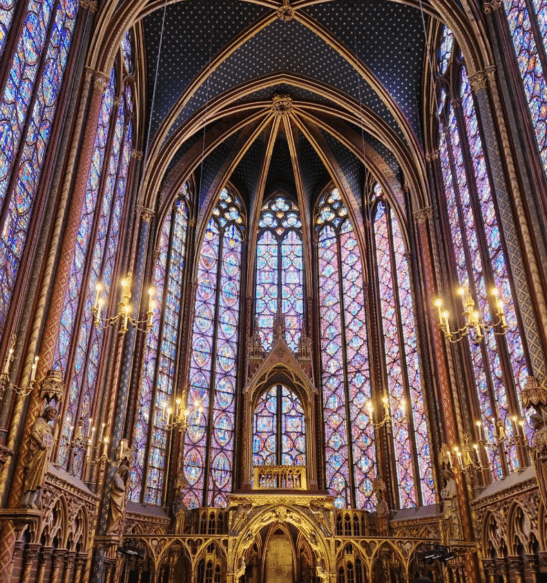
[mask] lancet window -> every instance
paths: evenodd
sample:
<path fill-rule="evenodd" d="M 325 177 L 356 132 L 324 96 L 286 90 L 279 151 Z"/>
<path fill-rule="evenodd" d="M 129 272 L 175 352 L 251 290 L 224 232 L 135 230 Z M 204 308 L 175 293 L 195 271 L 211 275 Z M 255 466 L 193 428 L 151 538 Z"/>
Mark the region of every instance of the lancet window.
<path fill-rule="evenodd" d="M 226 494 L 232 490 L 234 439 L 234 429 L 239 331 L 240 292 L 244 235 L 244 221 L 243 206 L 235 193 L 224 189 L 208 223 L 198 256 L 197 285 L 192 337 L 187 402 L 189 425 L 185 437 L 183 460 L 183 472 L 188 485 L 184 498 L 187 507 L 210 506 L 226 506 Z"/>
<path fill-rule="evenodd" d="M 253 426 L 253 466 L 267 465 L 276 466 L 283 465 L 290 466 L 306 464 L 306 438 L 305 415 L 301 401 L 293 391 L 282 385 L 275 385 L 263 393 L 259 400 L 254 413 Z"/>
<path fill-rule="evenodd" d="M 46 155 L 69 54 L 79 4 L 77 0 L 44 1 L 30 0 L 26 9 L 23 26 L 10 28 L 16 3 L 5 0 L 0 5 L 0 65 L 9 71 L 6 84 L 0 99 L 0 255 L 3 259 L 0 265 L 0 334 L 3 329 L 26 245 L 42 170 Z M 10 33 L 19 35 L 11 46 L 15 47 L 13 52 L 4 51 Z"/>
<path fill-rule="evenodd" d="M 303 310 L 303 252 L 301 230 L 302 224 L 297 206 L 286 197 L 278 194 L 263 206 L 259 222 L 259 232 L 257 240 L 256 289 L 256 314 L 258 318 L 258 327 L 262 340 L 263 348 L 267 351 L 272 347 L 274 323 L 277 312 L 283 313 L 285 321 L 287 345 L 296 352 L 302 328 Z"/>
<path fill-rule="evenodd" d="M 147 338 L 144 352 L 133 441 L 134 458 L 131 471 L 129 488 L 131 501 L 162 505 L 170 431 L 168 425 L 170 420 L 168 411 L 172 404 L 177 368 L 177 354 L 181 328 L 181 320 L 189 214 L 189 198 L 188 185 L 184 184 L 170 213 L 165 217 L 158 245 L 158 258 L 154 266 L 153 285 L 161 309 L 154 315 L 153 324 Z"/>
<path fill-rule="evenodd" d="M 391 432 L 393 440 L 391 445 L 397 478 L 400 508 L 434 504 L 435 497 L 425 405 L 423 396 L 409 265 L 405 252 L 406 246 L 397 217 L 383 196 L 381 187 L 377 184 L 374 189 L 373 225 L 378 287 L 380 301 L 381 329 L 387 386 L 386 394 L 382 397 L 384 413 L 389 409 Z"/>
<path fill-rule="evenodd" d="M 438 56 L 438 88 L 439 158 L 447 204 L 440 205 L 447 210 L 442 218 L 446 225 L 446 242 L 452 264 L 451 271 L 454 284 L 467 287 L 486 320 L 496 321 L 496 301 L 491 294 L 492 287 L 499 290 L 509 328 L 505 336 L 496 334 L 494 330 L 487 330 L 481 343 L 468 342 L 472 373 L 476 389 L 474 408 L 476 419 L 482 422 L 478 436 L 494 444 L 501 431 L 510 439 L 514 438 L 517 429 L 513 417 L 521 415 L 516 386 L 524 386 L 528 373 L 521 334 L 513 300 L 510 273 L 502 243 L 502 236 L 492 192 L 491 182 L 473 95 L 460 51 L 453 41 L 451 31 L 445 27 Z M 518 466 L 519 460 L 514 446 L 508 445 L 506 453 L 500 448 L 489 448 L 489 461 L 493 476 L 497 478 Z M 456 94 L 451 94 L 449 87 L 456 87 Z M 464 311 L 459 305 L 456 311 Z"/>
<path fill-rule="evenodd" d="M 376 472 L 375 434 L 369 404 L 372 397 L 367 333 L 366 296 L 362 258 L 357 239 L 345 205 L 337 189 L 330 189 L 318 201 L 315 223 L 318 242 L 318 273 L 319 285 L 322 383 L 327 485 L 335 497 L 335 503 L 338 508 L 350 507 L 372 509 L 372 487 Z"/>
<path fill-rule="evenodd" d="M 103 97 L 90 172 L 87 183 L 83 210 L 65 298 L 60 330 L 56 345 L 54 366 L 63 372 L 67 389 L 58 460 L 60 466 L 81 478 L 84 466 L 85 451 L 78 442 L 79 437 L 93 435 L 93 417 L 97 414 L 95 399 L 103 353 L 104 333 L 93 326 L 92 305 L 99 280 L 110 292 L 109 303 L 114 304 L 119 298 L 116 273 L 116 262 L 123 237 L 122 223 L 127 203 L 126 195 L 133 144 L 132 116 L 133 112 L 133 97 L 130 83 L 118 66 L 114 66 Z"/>

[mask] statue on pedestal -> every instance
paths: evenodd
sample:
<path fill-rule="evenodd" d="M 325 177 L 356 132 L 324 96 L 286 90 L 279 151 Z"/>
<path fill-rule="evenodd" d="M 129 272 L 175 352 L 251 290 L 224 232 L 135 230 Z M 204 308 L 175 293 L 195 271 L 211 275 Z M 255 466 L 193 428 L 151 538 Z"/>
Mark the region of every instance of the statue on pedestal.
<path fill-rule="evenodd" d="M 53 443 L 53 429 L 49 422 L 54 420 L 57 414 L 57 409 L 52 406 L 47 406 L 41 416 L 39 416 L 34 423 L 31 433 L 27 460 L 25 466 L 25 477 L 23 487 L 23 495 L 21 501 L 21 507 L 39 509 L 40 505 L 41 489 L 42 489 L 48 467 L 49 457 Z"/>
<path fill-rule="evenodd" d="M 122 463 L 117 469 L 112 479 L 110 498 L 110 503 L 106 534 L 118 534 L 120 529 L 125 510 L 126 498 L 126 483 L 129 470 L 128 466 Z"/>
<path fill-rule="evenodd" d="M 545 505 L 547 505 L 547 390 L 533 377 L 529 377 L 521 394 L 524 409 L 533 409 L 530 420 L 534 433 L 531 442 L 531 451 L 535 469 L 538 486 Z M 522 439 L 524 444 L 526 444 L 526 439 L 523 431 Z"/>
<path fill-rule="evenodd" d="M 457 495 L 457 486 L 452 473 L 449 469 L 443 469 L 442 474 L 445 484 L 440 494 L 443 502 L 443 528 L 445 532 L 447 543 L 453 540 L 460 540 L 462 535 Z"/>
<path fill-rule="evenodd" d="M 187 512 L 187 508 L 185 504 L 183 499 L 184 491 L 182 487 L 179 487 L 174 497 L 172 508 L 172 511 L 175 519 L 174 534 L 183 535 L 186 523 Z"/>
<path fill-rule="evenodd" d="M 379 536 L 387 536 L 389 532 L 390 511 L 386 500 L 385 499 L 385 491 L 386 487 L 384 481 L 379 477 L 374 480 L 373 490 L 376 494 L 377 499 L 376 508 L 376 516 L 377 532 Z"/>
<path fill-rule="evenodd" d="M 387 536 L 389 532 L 389 524 L 390 514 L 388 505 L 384 498 L 383 490 L 379 490 L 377 493 L 376 516 L 377 518 L 377 530 L 379 536 Z"/>

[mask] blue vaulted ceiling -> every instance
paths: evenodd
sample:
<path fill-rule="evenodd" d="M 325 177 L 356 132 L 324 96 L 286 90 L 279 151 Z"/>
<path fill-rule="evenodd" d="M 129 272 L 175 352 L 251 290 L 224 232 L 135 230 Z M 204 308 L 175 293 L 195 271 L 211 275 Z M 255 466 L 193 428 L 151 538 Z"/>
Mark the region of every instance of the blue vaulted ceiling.
<path fill-rule="evenodd" d="M 262 6 L 231 0 L 190 0 L 169 5 L 153 13 L 144 19 L 147 65 L 147 81 L 150 112 L 152 98 L 154 103 L 150 134 L 153 135 L 168 112 L 193 79 L 209 62 L 211 55 L 215 55 L 247 26 L 267 11 Z M 161 39 L 161 52 L 158 58 Z"/>
<path fill-rule="evenodd" d="M 419 10 L 400 4 L 383 0 L 369 0 L 362 2 L 351 0 L 339 0 L 334 3 L 313 5 L 303 10 L 335 35 L 347 48 L 369 67 L 393 97 L 409 120 L 417 135 L 420 136 L 420 124 L 418 106 L 421 87 L 423 56 L 425 40 L 422 16 Z"/>
<path fill-rule="evenodd" d="M 412 6 L 384 0 L 298 0 L 293 18 L 287 21 L 276 16 L 283 0 L 184 0 L 160 9 L 144 18 L 147 66 L 149 131 L 150 143 L 168 148 L 178 129 L 201 112 L 206 112 L 212 99 L 232 94 L 230 105 L 262 104 L 266 113 L 275 94 L 288 94 L 298 103 L 294 134 L 304 194 L 311 204 L 330 177 L 315 146 L 308 141 L 304 127 L 309 122 L 305 113 L 306 106 L 313 115 L 316 107 L 325 106 L 342 111 L 347 100 L 376 115 L 392 135 L 391 139 L 404 147 L 421 143 L 421 123 L 419 112 L 424 56 L 424 21 L 420 11 Z M 200 201 L 207 200 L 207 191 L 235 146 L 243 148 L 240 162 L 229 177 L 252 205 L 265 155 L 266 135 L 254 136 L 254 143 L 237 140 L 238 133 L 219 145 L 196 173 L 200 185 Z M 321 141 L 342 171 L 352 194 L 360 204 L 366 171 L 359 160 L 331 133 L 323 129 Z M 293 195 L 297 190 L 285 135 L 281 132 L 277 135 L 262 196 L 267 196 L 273 188 L 282 188 Z M 364 132 L 347 117 L 341 116 L 348 132 L 360 138 L 383 159 L 398 179 L 402 177 L 396 154 L 378 132 Z M 198 139 L 193 135 L 178 143 L 171 155 L 168 173 L 180 167 L 176 164 Z M 246 84 L 262 80 L 275 75 L 280 81 L 238 97 L 237 92 Z M 356 58 L 371 73 L 370 82 L 349 62 Z M 329 92 L 329 98 L 319 94 L 317 83 Z M 297 76 L 299 87 L 292 82 Z M 198 78 L 200 82 L 189 92 Z"/>

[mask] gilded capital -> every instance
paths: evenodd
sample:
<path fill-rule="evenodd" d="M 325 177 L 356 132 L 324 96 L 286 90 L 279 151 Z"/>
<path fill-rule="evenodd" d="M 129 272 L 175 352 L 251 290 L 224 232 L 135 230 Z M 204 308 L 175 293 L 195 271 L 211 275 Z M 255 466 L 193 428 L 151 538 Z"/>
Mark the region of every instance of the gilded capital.
<path fill-rule="evenodd" d="M 94 71 L 93 87 L 100 90 L 104 91 L 106 88 L 108 84 L 110 79 L 109 76 L 108 76 L 103 73 L 98 71 Z"/>
<path fill-rule="evenodd" d="M 487 77 L 485 71 L 480 71 L 469 77 L 470 84 L 473 91 L 475 93 L 486 88 L 487 82 Z"/>
<path fill-rule="evenodd" d="M 421 223 L 425 222 L 426 221 L 431 218 L 432 214 L 432 208 L 430 207 L 424 207 L 426 208 L 419 209 L 413 212 L 416 222 Z"/>
<path fill-rule="evenodd" d="M 145 207 L 138 206 L 137 208 L 137 212 L 143 222 L 150 223 L 154 215 L 154 211 Z"/>
<path fill-rule="evenodd" d="M 131 153 L 131 157 L 138 160 L 142 160 L 143 158 L 143 153 L 144 152 L 133 149 Z"/>
<path fill-rule="evenodd" d="M 502 0 L 493 0 L 489 2 L 485 2 L 483 5 L 483 9 L 484 13 L 488 14 L 493 12 L 499 9 L 502 5 Z"/>
<path fill-rule="evenodd" d="M 492 65 L 485 68 L 485 72 L 488 80 L 491 83 L 495 82 L 496 72 L 496 66 Z"/>
<path fill-rule="evenodd" d="M 88 84 L 90 83 L 92 79 L 95 72 L 92 68 L 86 67 L 84 71 L 84 81 Z"/>
<path fill-rule="evenodd" d="M 96 13 L 98 8 L 98 4 L 96 0 L 80 0 L 80 6 L 82 9 L 86 9 L 90 12 L 92 13 Z"/>

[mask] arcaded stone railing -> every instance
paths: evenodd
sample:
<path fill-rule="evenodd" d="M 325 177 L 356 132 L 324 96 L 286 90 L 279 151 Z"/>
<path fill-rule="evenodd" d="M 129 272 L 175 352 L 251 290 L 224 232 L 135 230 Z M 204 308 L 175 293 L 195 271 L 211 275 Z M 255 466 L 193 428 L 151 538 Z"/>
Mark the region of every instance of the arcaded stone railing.
<path fill-rule="evenodd" d="M 254 490 L 261 490 L 282 489 L 286 490 L 307 490 L 306 470 L 306 466 L 256 466 L 254 469 Z"/>

